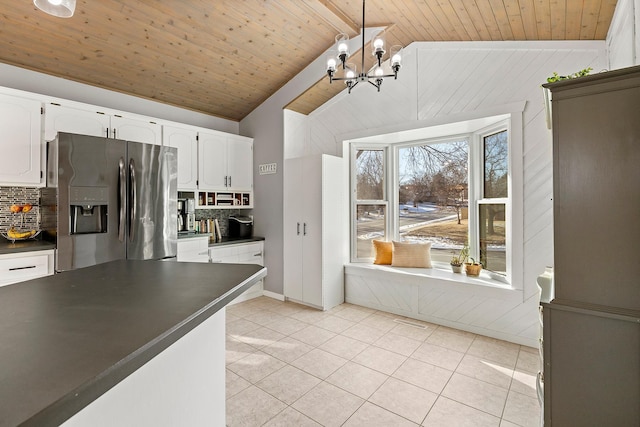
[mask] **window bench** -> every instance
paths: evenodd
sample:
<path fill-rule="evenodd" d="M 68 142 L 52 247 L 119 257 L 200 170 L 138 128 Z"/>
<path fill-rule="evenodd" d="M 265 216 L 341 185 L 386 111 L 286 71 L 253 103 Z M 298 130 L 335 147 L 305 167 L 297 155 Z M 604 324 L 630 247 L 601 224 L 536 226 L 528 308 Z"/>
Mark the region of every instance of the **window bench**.
<path fill-rule="evenodd" d="M 537 346 L 538 334 L 538 302 L 536 298 L 530 298 L 525 301 L 521 290 L 483 275 L 479 277 L 471 277 L 437 268 L 406 268 L 359 263 L 345 264 L 345 298 L 346 302 L 475 333 L 524 345 Z"/>

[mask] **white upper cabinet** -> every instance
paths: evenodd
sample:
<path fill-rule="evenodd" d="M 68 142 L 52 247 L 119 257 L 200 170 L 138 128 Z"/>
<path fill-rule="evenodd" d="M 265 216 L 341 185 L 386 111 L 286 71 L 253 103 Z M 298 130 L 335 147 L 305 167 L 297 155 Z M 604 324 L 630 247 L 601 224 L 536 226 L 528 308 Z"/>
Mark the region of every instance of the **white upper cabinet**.
<path fill-rule="evenodd" d="M 67 132 L 85 135 L 107 137 L 131 141 L 149 143 L 158 145 L 162 143 L 161 125 L 152 122 L 101 113 L 95 111 L 72 108 L 55 104 L 47 104 L 45 108 L 45 141 L 53 140 L 58 132 Z"/>
<path fill-rule="evenodd" d="M 146 121 L 118 116 L 111 116 L 112 137 L 116 139 L 146 143 L 158 145 L 162 145 L 162 128 L 159 124 Z"/>
<path fill-rule="evenodd" d="M 39 101 L 13 96 L 0 94 L 0 144 L 3 154 L 0 158 L 0 185 L 13 186 L 17 185 L 38 186 L 44 185 L 42 169 L 44 151 L 41 148 L 41 132 L 42 124 L 41 111 L 42 105 Z"/>
<path fill-rule="evenodd" d="M 195 190 L 197 186 L 198 155 L 197 150 L 197 132 L 194 130 L 168 126 L 163 126 L 163 145 L 171 147 L 177 148 L 178 152 L 178 190 Z"/>
<path fill-rule="evenodd" d="M 45 107 L 45 129 L 44 138 L 46 142 L 54 139 L 58 132 L 64 132 L 101 137 L 105 137 L 109 136 L 110 124 L 110 116 L 92 111 L 75 109 L 55 104 L 47 104 Z"/>
<path fill-rule="evenodd" d="M 198 154 L 199 188 L 205 190 L 232 191 L 251 191 L 253 186 L 253 139 L 240 136 L 199 132 Z"/>

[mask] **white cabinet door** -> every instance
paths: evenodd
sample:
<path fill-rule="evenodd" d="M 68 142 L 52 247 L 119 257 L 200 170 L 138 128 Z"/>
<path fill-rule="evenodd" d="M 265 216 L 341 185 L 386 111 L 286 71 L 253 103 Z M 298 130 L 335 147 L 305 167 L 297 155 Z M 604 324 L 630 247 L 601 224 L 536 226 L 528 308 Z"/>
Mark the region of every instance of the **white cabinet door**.
<path fill-rule="evenodd" d="M 322 167 L 321 158 L 314 156 L 303 158 L 302 175 L 299 181 L 303 182 L 303 198 L 301 199 L 303 211 L 303 251 L 302 263 L 303 277 L 303 301 L 316 306 L 323 307 L 323 273 L 322 269 L 323 263 L 322 253 L 323 241 L 322 218 Z"/>
<path fill-rule="evenodd" d="M 162 141 L 161 136 L 161 127 L 158 123 L 147 122 L 140 120 L 117 116 L 111 116 L 112 137 L 116 139 L 161 145 Z"/>
<path fill-rule="evenodd" d="M 227 140 L 225 135 L 199 132 L 198 137 L 198 185 L 199 189 L 208 190 L 220 190 L 224 191 L 228 189 L 227 160 Z"/>
<path fill-rule="evenodd" d="M 34 100 L 6 95 L 0 95 L 0 148 L 4 154 L 0 158 L 0 184 L 13 185 L 23 185 L 40 186 L 43 182 L 43 175 L 41 167 L 43 153 L 41 139 L 41 103 Z"/>
<path fill-rule="evenodd" d="M 201 237 L 187 238 L 178 240 L 177 245 L 177 262 L 194 262 L 207 263 L 210 261 L 208 249 L 208 243 L 209 239 L 208 236 L 199 236 Z"/>
<path fill-rule="evenodd" d="M 287 159 L 284 165 L 284 210 L 283 214 L 284 264 L 284 296 L 299 301 L 303 301 L 303 226 L 305 191 L 303 180 L 303 158 Z"/>
<path fill-rule="evenodd" d="M 230 136 L 228 139 L 228 145 L 227 149 L 228 157 L 228 165 L 227 172 L 229 181 L 228 183 L 230 188 L 240 191 L 251 191 L 253 186 L 253 144 L 252 140 L 247 138 Z"/>
<path fill-rule="evenodd" d="M 58 132 L 65 132 L 86 135 L 101 137 L 108 137 L 110 126 L 110 116 L 96 112 L 87 110 L 81 110 L 53 104 L 47 104 L 45 107 L 45 141 L 53 140 Z"/>
<path fill-rule="evenodd" d="M 195 190 L 197 187 L 197 170 L 198 166 L 197 139 L 197 133 L 195 130 L 179 128 L 167 126 L 163 126 L 163 145 L 171 147 L 177 148 L 178 152 L 178 190 Z"/>

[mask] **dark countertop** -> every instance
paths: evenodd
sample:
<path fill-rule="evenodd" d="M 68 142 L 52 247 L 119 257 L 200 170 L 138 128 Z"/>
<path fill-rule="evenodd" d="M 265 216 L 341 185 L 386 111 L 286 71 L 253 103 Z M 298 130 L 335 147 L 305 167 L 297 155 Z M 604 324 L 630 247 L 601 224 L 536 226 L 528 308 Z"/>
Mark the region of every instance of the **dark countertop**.
<path fill-rule="evenodd" d="M 217 264 L 122 260 L 66 272 L 0 288 L 0 426 L 29 425 L 46 426 L 59 425 L 190 331 L 266 275 L 265 267 L 251 264 Z"/>
<path fill-rule="evenodd" d="M 221 241 L 215 242 L 209 242 L 209 247 L 219 246 L 224 245 L 246 243 L 256 242 L 265 240 L 265 237 L 253 236 L 251 237 L 223 237 Z M 178 234 L 178 240 L 188 239 L 193 238 L 201 238 L 205 236 L 211 236 L 211 233 L 193 233 L 189 234 Z"/>
<path fill-rule="evenodd" d="M 39 240 L 29 240 L 17 241 L 14 243 L 1 237 L 0 238 L 0 254 L 6 254 L 24 252 L 37 251 L 44 250 L 55 249 L 56 247 L 55 243 Z"/>

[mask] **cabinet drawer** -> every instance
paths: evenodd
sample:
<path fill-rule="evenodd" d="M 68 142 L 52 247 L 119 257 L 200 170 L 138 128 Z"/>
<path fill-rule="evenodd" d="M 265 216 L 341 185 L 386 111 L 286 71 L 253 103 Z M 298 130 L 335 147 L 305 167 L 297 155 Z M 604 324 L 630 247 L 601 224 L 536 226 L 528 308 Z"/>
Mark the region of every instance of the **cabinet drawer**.
<path fill-rule="evenodd" d="M 3 259 L 0 259 L 0 286 L 14 283 L 38 277 L 49 275 L 49 256 L 44 254 L 42 255 L 30 256 L 26 257 Z"/>

